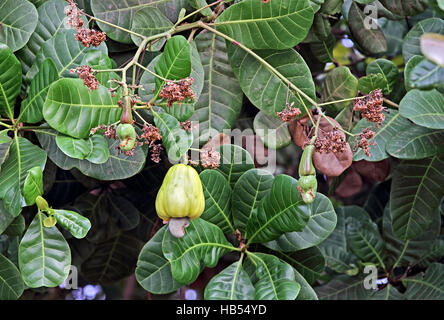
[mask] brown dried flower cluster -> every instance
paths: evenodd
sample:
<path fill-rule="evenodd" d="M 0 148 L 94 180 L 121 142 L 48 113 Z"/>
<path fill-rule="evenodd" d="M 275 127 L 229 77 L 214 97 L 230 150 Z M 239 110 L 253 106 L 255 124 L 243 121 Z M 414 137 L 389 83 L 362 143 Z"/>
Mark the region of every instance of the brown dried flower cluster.
<path fill-rule="evenodd" d="M 70 70 L 70 73 L 77 73 L 79 76 L 83 81 L 84 85 L 88 87 L 90 91 L 93 90 L 97 90 L 99 86 L 99 83 L 97 79 L 93 73 L 92 69 L 90 66 L 84 65 Z"/>
<path fill-rule="evenodd" d="M 114 125 L 105 125 L 103 124 L 91 129 L 90 131 L 90 135 L 92 135 L 96 133 L 98 131 L 103 130 L 105 135 L 108 139 L 118 139 L 117 135 L 116 134 L 116 126 Z"/>
<path fill-rule="evenodd" d="M 301 112 L 299 108 L 293 107 L 294 103 L 294 102 L 289 105 L 287 104 L 285 108 L 280 112 L 277 112 L 277 116 L 284 122 L 289 122 L 301 114 Z"/>
<path fill-rule="evenodd" d="M 170 80 L 172 81 L 166 81 L 162 89 L 159 94 L 160 97 L 167 100 L 167 107 L 171 107 L 174 102 L 178 102 L 179 106 L 185 99 L 193 101 L 197 98 L 196 97 L 191 87 L 194 81 L 194 77 L 190 77 L 176 81 Z"/>
<path fill-rule="evenodd" d="M 353 110 L 361 112 L 362 117 L 367 119 L 369 122 L 373 122 L 377 123 L 376 128 L 385 120 L 385 114 L 383 113 L 386 109 L 383 105 L 383 96 L 381 88 L 373 91 L 368 95 L 363 98 L 357 99 L 354 102 L 354 106 Z"/>
<path fill-rule="evenodd" d="M 81 16 L 84 14 L 83 11 L 78 8 L 76 3 L 72 0 L 68 0 L 69 4 L 65 11 L 68 18 L 67 20 L 67 24 L 76 29 L 75 39 L 81 42 L 83 46 L 88 47 L 92 45 L 96 47 L 106 40 L 106 33 L 91 29 L 85 28 L 83 20 L 82 22 Z"/>
<path fill-rule="evenodd" d="M 214 150 L 213 148 L 205 148 L 201 150 L 200 155 L 201 165 L 205 168 L 216 169 L 219 165 L 221 156 L 219 152 Z"/>
<path fill-rule="evenodd" d="M 192 127 L 191 125 L 191 121 L 186 121 L 184 122 L 180 122 L 181 127 L 186 131 L 191 131 Z"/>
<path fill-rule="evenodd" d="M 139 138 L 138 136 L 139 142 L 139 143 L 148 145 L 151 155 L 151 160 L 156 163 L 159 163 L 161 159 L 160 156 L 161 152 L 163 149 L 162 145 L 159 143 L 157 144 L 156 142 L 161 140 L 163 138 L 162 137 L 158 128 L 153 125 L 149 124 L 144 124 L 143 128 L 142 129 L 143 132 Z"/>
<path fill-rule="evenodd" d="M 316 151 L 322 153 L 331 153 L 329 152 L 337 153 L 345 152 L 347 143 L 343 135 L 337 128 L 333 128 L 331 132 L 326 132 L 322 137 L 318 136 L 314 144 Z"/>
<path fill-rule="evenodd" d="M 362 148 L 366 156 L 369 157 L 371 156 L 369 149 L 370 144 L 371 145 L 376 145 L 376 142 L 372 141 L 374 142 L 369 143 L 368 140 L 374 137 L 375 134 L 376 133 L 369 128 L 365 128 L 360 134 L 359 141 L 356 145 L 353 151 L 354 152 L 355 152 L 360 148 Z"/>

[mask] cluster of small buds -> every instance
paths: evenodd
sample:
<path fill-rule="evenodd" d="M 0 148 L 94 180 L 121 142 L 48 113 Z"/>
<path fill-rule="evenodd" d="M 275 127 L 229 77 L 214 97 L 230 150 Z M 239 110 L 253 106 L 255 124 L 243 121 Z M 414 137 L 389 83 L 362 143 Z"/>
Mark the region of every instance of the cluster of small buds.
<path fill-rule="evenodd" d="M 354 105 L 353 110 L 361 112 L 362 117 L 366 119 L 370 122 L 374 122 L 377 123 L 376 127 L 379 127 L 385 119 L 385 114 L 383 113 L 386 109 L 383 105 L 383 96 L 381 88 L 373 91 L 368 95 L 363 98 L 357 99 L 354 101 Z"/>
<path fill-rule="evenodd" d="M 293 101 L 290 105 L 286 105 L 286 109 L 285 107 L 281 112 L 277 112 L 277 116 L 284 122 L 289 122 L 301 114 L 301 112 L 299 108 L 293 107 L 294 103 Z"/>
<path fill-rule="evenodd" d="M 219 152 L 214 150 L 214 148 L 203 148 L 200 153 L 200 157 L 201 165 L 205 168 L 215 169 L 215 168 L 219 167 L 220 161 L 221 156 Z"/>
<path fill-rule="evenodd" d="M 192 130 L 191 121 L 186 121 L 184 122 L 180 122 L 181 127 L 186 131 L 190 131 Z"/>
<path fill-rule="evenodd" d="M 178 102 L 179 106 L 185 99 L 193 101 L 197 98 L 196 97 L 191 87 L 194 81 L 194 77 L 190 77 L 176 81 L 170 80 L 172 81 L 166 81 L 161 90 L 159 94 L 160 97 L 167 100 L 167 107 L 171 107 L 174 102 Z"/>
<path fill-rule="evenodd" d="M 376 142 L 372 141 L 374 142 L 369 143 L 368 140 L 373 138 L 375 134 L 376 133 L 369 128 L 366 128 L 361 132 L 359 136 L 359 140 L 354 149 L 353 152 L 355 152 L 360 148 L 362 148 L 366 156 L 369 157 L 371 156 L 369 149 L 370 144 L 371 145 L 376 145 Z"/>
<path fill-rule="evenodd" d="M 118 138 L 116 134 L 116 126 L 114 125 L 105 125 L 103 124 L 91 129 L 90 131 L 90 135 L 92 135 L 96 133 L 98 131 L 104 131 L 105 136 L 109 139 L 118 139 Z"/>
<path fill-rule="evenodd" d="M 64 13 L 67 15 L 67 24 L 72 27 L 76 29 L 75 39 L 81 42 L 83 46 L 88 47 L 92 45 L 96 47 L 106 40 L 106 33 L 91 29 L 85 28 L 83 20 L 82 22 L 81 16 L 84 14 L 83 11 L 78 8 L 76 3 L 72 0 L 68 0 L 69 4 Z"/>
<path fill-rule="evenodd" d="M 93 73 L 92 69 L 90 66 L 84 65 L 70 70 L 70 73 L 75 73 L 79 75 L 80 79 L 82 79 L 85 86 L 89 87 L 89 91 L 93 90 L 97 90 L 99 86 L 99 83 L 97 79 Z"/>
<path fill-rule="evenodd" d="M 151 156 L 151 160 L 156 163 L 159 163 L 161 159 L 160 157 L 161 151 L 164 149 L 160 143 L 158 145 L 156 142 L 162 139 L 159 129 L 153 125 L 149 124 L 144 124 L 142 129 L 143 133 L 138 137 L 139 143 L 148 145 L 150 152 Z"/>
<path fill-rule="evenodd" d="M 325 134 L 323 138 L 318 137 L 314 144 L 316 151 L 322 153 L 331 153 L 329 152 L 338 153 L 343 153 L 346 149 L 347 143 L 343 135 L 337 128 L 333 128 L 333 130 Z"/>

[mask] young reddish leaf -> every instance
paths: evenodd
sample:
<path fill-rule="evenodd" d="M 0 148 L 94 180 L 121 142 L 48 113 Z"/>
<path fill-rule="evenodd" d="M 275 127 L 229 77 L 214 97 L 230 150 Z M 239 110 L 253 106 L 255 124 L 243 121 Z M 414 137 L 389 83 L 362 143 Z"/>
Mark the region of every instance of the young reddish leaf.
<path fill-rule="evenodd" d="M 364 160 L 358 161 L 353 163 L 353 166 L 359 174 L 373 181 L 384 181 L 387 177 L 390 172 L 390 159 L 386 159 L 381 161 L 375 162 L 371 162 Z"/>

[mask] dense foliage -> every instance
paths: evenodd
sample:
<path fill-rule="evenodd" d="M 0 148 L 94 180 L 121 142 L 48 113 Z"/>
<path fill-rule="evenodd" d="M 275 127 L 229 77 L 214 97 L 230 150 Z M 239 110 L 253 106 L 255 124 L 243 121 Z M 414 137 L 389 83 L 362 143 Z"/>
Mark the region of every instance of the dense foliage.
<path fill-rule="evenodd" d="M 218 0 L 211 3 L 204 0 L 0 0 L 0 299 L 73 298 L 68 283 L 101 285 L 109 298 L 180 297 L 191 287 L 198 292 L 198 298 L 239 300 L 248 299 L 444 299 L 444 240 L 441 229 L 444 170 L 444 0 Z M 178 162 L 183 172 L 165 176 L 169 168 Z M 181 218 L 183 235 L 170 231 Z M 370 268 L 376 272 L 372 284 Z"/>

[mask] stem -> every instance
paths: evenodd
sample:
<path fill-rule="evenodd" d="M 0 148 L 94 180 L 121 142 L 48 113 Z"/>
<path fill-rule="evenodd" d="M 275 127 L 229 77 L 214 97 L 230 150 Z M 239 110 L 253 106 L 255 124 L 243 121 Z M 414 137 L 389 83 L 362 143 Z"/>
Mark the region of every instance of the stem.
<path fill-rule="evenodd" d="M 389 105 L 397 109 L 399 109 L 399 105 L 392 101 L 386 98 L 383 98 L 383 101 Z"/>
<path fill-rule="evenodd" d="M 3 122 L 0 122 L 0 125 L 9 129 L 12 128 L 12 125 L 7 124 Z"/>
<path fill-rule="evenodd" d="M 350 101 L 358 99 L 362 99 L 366 97 L 367 96 L 364 96 L 360 97 L 356 97 L 350 98 L 339 100 L 328 102 L 323 103 L 319 103 L 318 106 L 320 107 L 333 104 L 337 103 Z"/>
<path fill-rule="evenodd" d="M 161 76 L 150 70 L 144 66 L 137 62 L 134 64 L 139 67 L 145 71 L 160 79 L 164 81 L 168 81 L 169 80 Z"/>
<path fill-rule="evenodd" d="M 120 72 L 124 69 L 120 68 L 116 68 L 118 69 L 103 69 L 97 70 L 95 69 L 91 70 L 95 73 L 108 72 Z"/>
<path fill-rule="evenodd" d="M 82 12 L 83 14 L 91 19 L 96 21 L 102 23 L 120 30 L 134 35 L 143 39 L 147 38 L 145 36 L 127 29 L 114 24 L 98 18 L 90 15 L 83 11 Z"/>
<path fill-rule="evenodd" d="M 196 14 L 206 9 L 207 8 L 211 7 L 224 1 L 225 0 L 219 0 L 215 2 L 198 9 L 192 12 L 186 16 L 184 17 L 175 24 L 175 26 L 179 25 L 179 24 Z"/>

